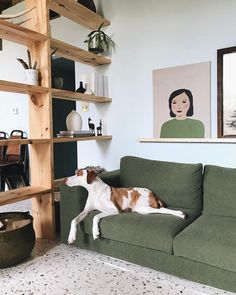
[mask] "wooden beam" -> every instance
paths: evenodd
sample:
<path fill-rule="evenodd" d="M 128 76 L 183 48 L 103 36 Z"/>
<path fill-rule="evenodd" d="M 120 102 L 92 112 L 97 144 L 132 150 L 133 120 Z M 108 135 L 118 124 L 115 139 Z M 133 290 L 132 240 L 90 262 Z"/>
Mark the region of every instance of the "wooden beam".
<path fill-rule="evenodd" d="M 0 91 L 8 92 L 12 92 L 22 94 L 27 94 L 31 95 L 38 94 L 45 94 L 49 92 L 49 89 L 50 88 L 31 85 L 26 84 L 22 83 L 8 81 L 0 80 Z"/>
<path fill-rule="evenodd" d="M 39 144 L 31 146 L 30 155 L 31 175 L 31 182 L 33 186 L 40 186 L 51 189 L 53 186 L 53 145 L 51 141 L 47 144 Z M 30 124 L 30 137 L 34 138 L 48 139 L 52 138 L 52 104 L 51 89 L 47 93 L 39 94 L 36 97 L 37 105 L 31 100 L 29 100 L 29 122 L 37 122 L 37 124 Z M 34 219 L 34 225 L 37 237 L 41 238 L 54 239 L 55 237 L 55 219 L 53 194 L 51 192 L 42 198 L 35 198 L 32 202 L 32 211 Z M 26 9 L 36 7 L 29 14 L 32 20 L 24 24 L 28 27 L 28 28 L 46 36 L 50 36 L 49 17 L 49 0 L 37 1 L 39 0 L 26 0 Z M 33 60 L 37 60 L 40 73 L 42 77 L 41 82 L 42 86 L 50 89 L 51 85 L 51 70 L 50 47 L 50 42 L 48 38 L 47 40 L 34 44 L 29 47 Z"/>

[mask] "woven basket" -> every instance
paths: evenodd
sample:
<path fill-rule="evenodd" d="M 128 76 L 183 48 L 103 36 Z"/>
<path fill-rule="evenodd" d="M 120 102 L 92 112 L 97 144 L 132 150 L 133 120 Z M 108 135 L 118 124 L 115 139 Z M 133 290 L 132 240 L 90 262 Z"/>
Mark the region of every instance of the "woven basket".
<path fill-rule="evenodd" d="M 30 254 L 34 247 L 35 243 L 35 233 L 33 227 L 33 217 L 27 212 L 9 212 L 7 213 L 0 213 L 0 220 L 7 220 L 8 226 L 6 230 L 0 231 L 0 268 L 3 268 L 15 265 L 21 262 L 27 258 Z"/>

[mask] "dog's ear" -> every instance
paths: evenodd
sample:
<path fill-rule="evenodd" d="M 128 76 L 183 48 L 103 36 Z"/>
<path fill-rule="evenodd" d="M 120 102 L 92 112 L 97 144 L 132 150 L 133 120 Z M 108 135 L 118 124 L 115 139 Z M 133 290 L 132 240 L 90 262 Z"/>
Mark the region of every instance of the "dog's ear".
<path fill-rule="evenodd" d="M 77 169 L 75 172 L 76 175 L 79 176 L 83 176 L 83 170 L 81 169 Z"/>
<path fill-rule="evenodd" d="M 92 183 L 97 176 L 97 173 L 93 170 L 87 170 L 87 183 L 90 184 Z"/>

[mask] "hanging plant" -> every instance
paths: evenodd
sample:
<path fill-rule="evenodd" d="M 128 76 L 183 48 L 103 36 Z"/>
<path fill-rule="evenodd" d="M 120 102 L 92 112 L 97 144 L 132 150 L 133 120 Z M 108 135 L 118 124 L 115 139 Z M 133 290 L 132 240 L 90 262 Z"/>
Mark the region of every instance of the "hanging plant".
<path fill-rule="evenodd" d="M 115 44 L 113 40 L 103 31 L 102 30 L 104 23 L 102 23 L 99 27 L 99 28 L 91 32 L 90 33 L 87 37 L 87 39 L 83 42 L 88 43 L 88 50 L 96 54 L 101 54 L 105 52 L 108 52 L 115 48 Z"/>

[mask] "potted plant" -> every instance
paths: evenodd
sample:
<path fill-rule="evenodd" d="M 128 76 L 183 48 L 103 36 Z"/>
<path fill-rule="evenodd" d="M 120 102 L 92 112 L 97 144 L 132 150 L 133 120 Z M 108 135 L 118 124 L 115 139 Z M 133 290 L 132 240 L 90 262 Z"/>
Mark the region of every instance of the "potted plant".
<path fill-rule="evenodd" d="M 104 24 L 103 22 L 99 27 L 98 29 L 94 30 L 88 35 L 86 40 L 83 42 L 88 43 L 88 50 L 96 54 L 101 54 L 107 52 L 108 52 L 115 47 L 115 44 L 113 40 L 103 31 L 102 32 L 102 27 Z"/>
<path fill-rule="evenodd" d="M 31 54 L 29 50 L 27 50 L 28 59 L 28 63 L 23 60 L 24 59 L 18 58 L 17 59 L 22 65 L 25 70 L 25 75 L 26 83 L 29 84 L 34 85 L 38 85 L 38 73 L 37 66 L 37 62 L 36 60 L 32 66 L 32 63 Z"/>

